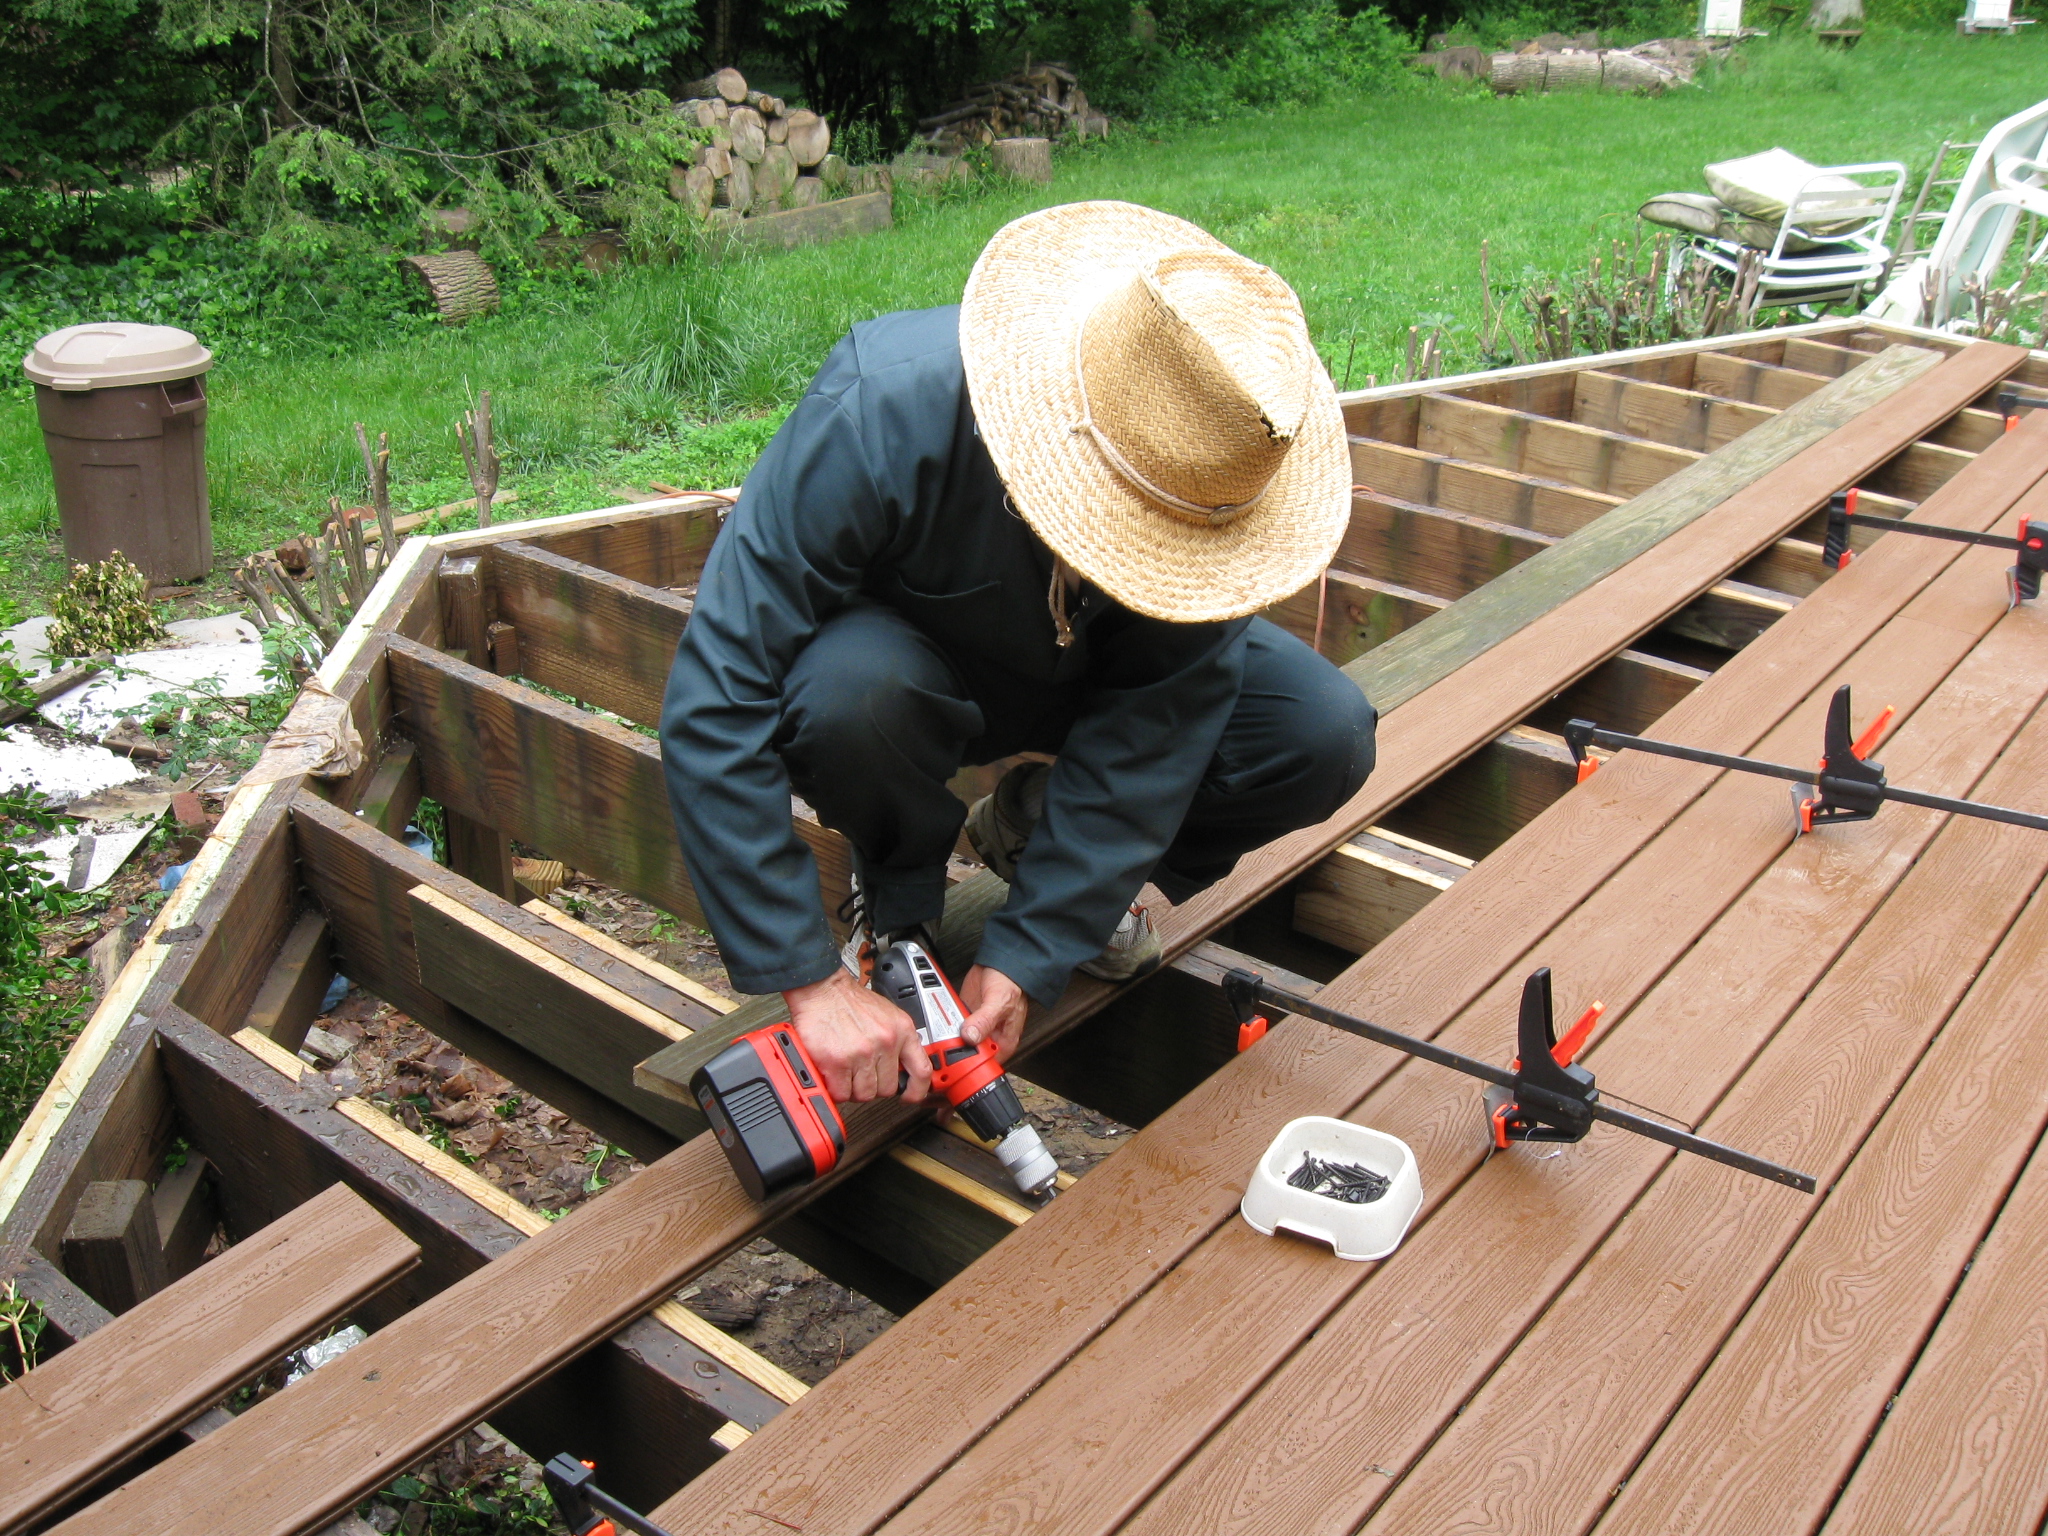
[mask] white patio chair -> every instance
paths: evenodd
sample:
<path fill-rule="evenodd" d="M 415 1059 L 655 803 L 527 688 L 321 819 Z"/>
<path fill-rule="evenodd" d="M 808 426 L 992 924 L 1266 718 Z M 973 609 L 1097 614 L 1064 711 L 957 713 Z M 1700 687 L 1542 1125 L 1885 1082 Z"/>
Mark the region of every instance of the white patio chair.
<path fill-rule="evenodd" d="M 1999 122 L 1986 133 L 1961 180 L 1948 213 L 1932 245 L 1897 274 L 1866 311 L 1872 318 L 1951 330 L 1966 329 L 1974 323 L 1974 309 L 1967 295 L 1972 286 L 1981 291 L 1996 281 L 2024 213 L 2048 218 L 2048 100 Z"/>
<path fill-rule="evenodd" d="M 1892 254 L 1884 243 L 1906 180 L 1905 166 L 1896 162 L 1876 162 L 1834 167 L 1816 167 L 1791 197 L 1768 250 L 1729 239 L 1700 236 L 1687 241 L 1676 264 L 1701 261 L 1733 279 L 1746 251 L 1757 251 L 1757 307 L 1858 303 L 1885 272 Z"/>

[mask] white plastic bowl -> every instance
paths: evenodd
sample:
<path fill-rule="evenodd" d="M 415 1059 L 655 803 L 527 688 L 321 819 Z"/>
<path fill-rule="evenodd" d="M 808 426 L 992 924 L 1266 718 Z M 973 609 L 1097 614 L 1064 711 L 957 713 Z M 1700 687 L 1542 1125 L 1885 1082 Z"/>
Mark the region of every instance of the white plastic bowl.
<path fill-rule="evenodd" d="M 1398 1247 L 1421 1206 L 1423 1193 L 1416 1161 L 1408 1144 L 1391 1135 L 1345 1120 L 1315 1116 L 1296 1119 L 1286 1125 L 1259 1160 L 1241 1202 L 1241 1215 L 1256 1231 L 1269 1236 L 1282 1229 L 1329 1244 L 1340 1259 L 1363 1261 L 1384 1259 Z M 1320 1158 L 1362 1165 L 1390 1178 L 1391 1185 L 1378 1201 L 1354 1205 L 1289 1185 L 1287 1179 L 1310 1153 Z"/>

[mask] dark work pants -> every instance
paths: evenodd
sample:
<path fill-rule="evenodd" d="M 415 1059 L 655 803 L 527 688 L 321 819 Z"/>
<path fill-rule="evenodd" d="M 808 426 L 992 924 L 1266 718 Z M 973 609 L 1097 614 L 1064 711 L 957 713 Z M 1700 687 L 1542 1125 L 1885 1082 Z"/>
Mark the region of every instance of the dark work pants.
<path fill-rule="evenodd" d="M 855 846 L 873 925 L 885 931 L 937 919 L 943 910 L 946 866 L 967 812 L 947 783 L 960 767 L 1027 751 L 1058 754 L 1072 718 L 1075 692 L 982 671 L 969 681 L 938 647 L 893 608 L 861 603 L 826 620 L 786 677 L 782 723 L 775 742 L 797 793 Z M 1150 878 L 1176 904 L 1227 875 L 1243 853 L 1331 815 L 1361 786 L 1373 766 L 1376 711 L 1334 665 L 1279 627 L 1255 618 L 1249 629 L 1244 679 L 1238 702 L 1177 835 Z"/>

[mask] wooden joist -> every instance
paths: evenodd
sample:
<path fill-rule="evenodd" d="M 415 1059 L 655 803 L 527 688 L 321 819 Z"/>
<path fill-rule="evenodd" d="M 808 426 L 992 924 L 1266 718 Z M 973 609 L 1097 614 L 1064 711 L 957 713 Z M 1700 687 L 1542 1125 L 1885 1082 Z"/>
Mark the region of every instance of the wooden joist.
<path fill-rule="evenodd" d="M 418 1262 L 418 1250 L 358 1196 L 336 1185 L 233 1247 L 205 1269 L 161 1291 L 26 1375 L 0 1387 L 0 1432 L 8 1475 L 0 1480 L 0 1531 L 10 1531 L 199 1414 L 227 1391 Z"/>
<path fill-rule="evenodd" d="M 494 596 L 497 615 L 518 630 L 521 673 L 537 682 L 640 724 L 657 724 L 668 672 L 691 607 L 690 601 L 671 592 L 511 540 L 484 552 L 484 579 Z"/>
<path fill-rule="evenodd" d="M 401 720 L 418 748 L 426 792 L 450 810 L 540 849 L 547 855 L 702 927 L 703 918 L 674 836 L 657 745 L 645 736 L 399 637 L 389 642 L 388 665 Z M 840 908 L 849 885 L 851 859 L 842 837 L 801 818 L 794 823 L 819 864 L 822 901 L 828 913 Z"/>
<path fill-rule="evenodd" d="M 1372 828 L 1335 850 L 1297 881 L 1292 921 L 1298 930 L 1359 955 L 1379 943 L 1467 872 L 1474 861 L 1379 828 Z"/>
<path fill-rule="evenodd" d="M 1701 454 L 1543 416 L 1446 395 L 1423 396 L 1416 446 L 1431 452 L 1472 460 L 1621 497 L 1634 497 L 1699 460 Z"/>
<path fill-rule="evenodd" d="M 192 1138 L 223 1166 L 222 1192 L 232 1233 L 253 1231 L 338 1181 L 354 1189 L 420 1247 L 421 1265 L 354 1314 L 374 1330 L 514 1248 L 533 1231 L 538 1216 L 362 1099 L 338 1098 L 304 1064 L 251 1034 L 228 1040 L 172 1009 L 159 1034 L 166 1068 L 190 1112 Z M 778 1375 L 702 1322 L 665 1305 L 491 1413 L 494 1424 L 533 1454 L 608 1455 L 607 1486 L 645 1506 L 664 1496 L 718 1453 L 710 1441 L 728 1422 L 758 1429 L 791 1400 Z"/>

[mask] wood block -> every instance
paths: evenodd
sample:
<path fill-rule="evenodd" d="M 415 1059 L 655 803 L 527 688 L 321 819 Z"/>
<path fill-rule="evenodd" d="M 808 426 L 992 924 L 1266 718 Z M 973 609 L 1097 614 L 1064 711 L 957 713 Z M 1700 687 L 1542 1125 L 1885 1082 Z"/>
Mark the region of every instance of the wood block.
<path fill-rule="evenodd" d="M 63 1264 L 68 1275 L 112 1314 L 123 1314 L 165 1287 L 168 1282 L 149 1184 L 140 1180 L 115 1180 L 87 1185 L 63 1238 Z"/>
<path fill-rule="evenodd" d="M 1473 862 L 1443 849 L 1423 854 L 1411 838 L 1390 838 L 1374 829 L 1339 847 L 1297 881 L 1293 920 L 1296 929 L 1360 955 L 1380 942 L 1454 882 Z"/>
<path fill-rule="evenodd" d="M 326 918 L 318 911 L 306 911 L 290 930 L 248 1013 L 244 1026 L 272 1039 L 288 1051 L 298 1050 L 335 975 Z"/>
<path fill-rule="evenodd" d="M 154 1222 L 161 1241 L 165 1269 L 169 1279 L 175 1282 L 198 1267 L 220 1221 L 210 1182 L 211 1167 L 202 1155 L 188 1152 L 182 1167 L 165 1174 L 152 1195 Z"/>

